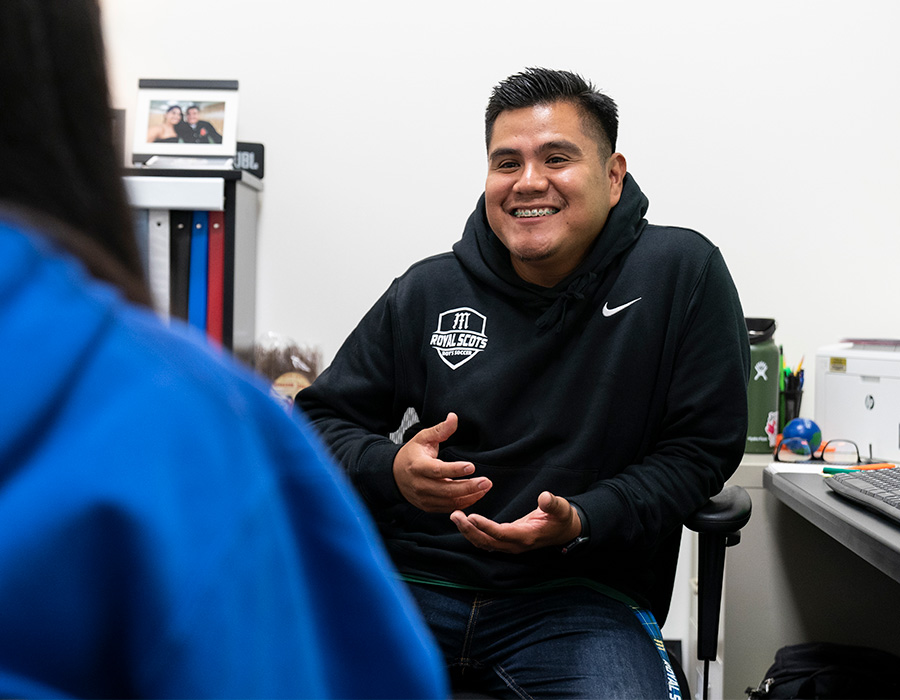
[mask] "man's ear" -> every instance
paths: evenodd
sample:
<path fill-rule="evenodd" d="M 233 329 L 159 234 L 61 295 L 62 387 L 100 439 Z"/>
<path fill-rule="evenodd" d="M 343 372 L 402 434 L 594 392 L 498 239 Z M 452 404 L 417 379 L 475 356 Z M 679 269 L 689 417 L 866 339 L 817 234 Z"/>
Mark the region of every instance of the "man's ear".
<path fill-rule="evenodd" d="M 610 207 L 614 207 L 618 203 L 621 196 L 625 175 L 627 171 L 627 165 L 625 157 L 620 153 L 613 153 L 607 162 L 607 168 L 610 185 Z"/>

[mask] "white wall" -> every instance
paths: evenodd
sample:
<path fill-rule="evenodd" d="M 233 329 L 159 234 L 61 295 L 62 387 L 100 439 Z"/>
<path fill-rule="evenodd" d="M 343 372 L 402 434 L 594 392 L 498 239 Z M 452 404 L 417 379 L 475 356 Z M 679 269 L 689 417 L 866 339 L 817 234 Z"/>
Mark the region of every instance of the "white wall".
<path fill-rule="evenodd" d="M 485 169 L 481 116 L 492 85 L 528 64 L 567 68 L 583 73 L 619 101 L 621 115 L 620 150 L 651 201 L 650 221 L 698 228 L 720 246 L 736 280 L 747 316 L 775 316 L 788 364 L 795 365 L 804 354 L 811 369 L 816 348 L 846 336 L 900 337 L 897 284 L 900 175 L 900 4 L 891 0 L 764 0 L 737 4 L 708 0 L 656 2 L 457 0 L 453 3 L 252 0 L 102 0 L 115 106 L 132 110 L 139 77 L 239 79 L 241 94 L 239 140 L 264 142 L 267 156 L 259 251 L 258 331 L 276 331 L 321 348 L 326 361 L 392 279 L 418 258 L 450 248 L 481 191 Z M 812 415 L 812 394 L 806 394 L 803 414 Z"/>
<path fill-rule="evenodd" d="M 114 105 L 133 111 L 138 78 L 238 79 L 241 93 L 239 139 L 266 144 L 266 170 L 259 245 L 257 331 L 275 331 L 321 349 L 326 362 L 392 279 L 421 257 L 450 249 L 482 189 L 484 175 L 483 110 L 494 83 L 531 64 L 582 72 L 619 102 L 621 119 L 619 148 L 651 202 L 650 221 L 697 228 L 721 247 L 740 291 L 746 316 L 775 317 L 788 364 L 813 367 L 816 348 L 847 336 L 900 337 L 898 294 L 900 171 L 900 3 L 893 0 L 794 0 L 655 2 L 588 0 L 458 0 L 442 4 L 408 0 L 357 1 L 347 0 L 102 0 Z M 690 593 L 681 579 L 667 628 L 684 639 Z M 814 383 L 810 371 L 802 413 L 812 416 Z"/>

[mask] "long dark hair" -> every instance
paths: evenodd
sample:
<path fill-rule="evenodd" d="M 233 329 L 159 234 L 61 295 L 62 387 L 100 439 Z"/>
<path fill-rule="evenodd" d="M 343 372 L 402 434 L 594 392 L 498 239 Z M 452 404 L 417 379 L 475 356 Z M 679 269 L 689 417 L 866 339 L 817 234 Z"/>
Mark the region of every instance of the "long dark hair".
<path fill-rule="evenodd" d="M 122 169 L 114 143 L 99 8 L 96 0 L 1 0 L 0 5 L 0 155 L 0 200 L 4 205 L 61 223 L 43 231 L 83 260 L 93 275 L 119 285 L 134 302 L 150 303 L 133 229 L 133 220 L 122 182 Z M 113 260 L 97 260 L 105 256 Z"/>

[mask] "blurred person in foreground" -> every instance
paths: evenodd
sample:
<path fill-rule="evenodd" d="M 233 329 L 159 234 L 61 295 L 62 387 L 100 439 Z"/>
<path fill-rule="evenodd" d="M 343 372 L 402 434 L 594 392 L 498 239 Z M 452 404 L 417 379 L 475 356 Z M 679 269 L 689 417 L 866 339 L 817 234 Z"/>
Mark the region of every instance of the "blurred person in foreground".
<path fill-rule="evenodd" d="M 352 490 L 301 420 L 300 425 L 275 404 L 255 377 L 181 327 L 167 328 L 152 314 L 114 151 L 97 1 L 93 0 L 4 0 L 0 5 L 0 163 L 0 438 L 0 697 L 444 697 L 447 686 L 434 643 L 406 591 L 396 582 L 379 540 Z"/>

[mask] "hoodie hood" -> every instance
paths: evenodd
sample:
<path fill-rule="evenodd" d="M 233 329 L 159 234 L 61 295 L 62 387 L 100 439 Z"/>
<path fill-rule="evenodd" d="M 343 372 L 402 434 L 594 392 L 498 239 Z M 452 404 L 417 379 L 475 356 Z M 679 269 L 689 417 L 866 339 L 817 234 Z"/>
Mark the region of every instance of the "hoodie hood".
<path fill-rule="evenodd" d="M 629 172 L 625 174 L 620 202 L 611 209 L 606 223 L 584 259 L 570 275 L 553 287 L 545 288 L 522 280 L 515 271 L 510 260 L 509 252 L 490 227 L 487 220 L 484 194 L 482 194 L 475 209 L 467 221 L 462 238 L 453 246 L 453 252 L 465 269 L 498 293 L 512 297 L 541 312 L 535 324 L 541 330 L 560 329 L 564 326 L 567 312 L 573 305 L 593 296 L 621 255 L 635 244 L 647 223 L 645 216 L 650 203 Z"/>
<path fill-rule="evenodd" d="M 0 384 L 9 396 L 16 397 L 17 405 L 2 412 L 3 419 L 0 423 L 0 464 L 5 464 L 8 454 L 27 451 L 27 445 L 46 428 L 58 411 L 61 397 L 66 396 L 83 365 L 93 352 L 97 337 L 105 331 L 115 297 L 113 290 L 98 286 L 97 298 L 87 299 L 77 291 L 87 273 L 76 263 L 57 251 L 51 243 L 37 234 L 25 234 L 7 221 L 0 221 L 0 347 L 16 349 L 17 362 L 7 362 L 0 366 Z M 51 325 L 59 342 L 47 343 L 36 340 L 47 338 L 47 325 Z"/>

